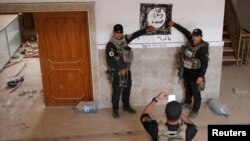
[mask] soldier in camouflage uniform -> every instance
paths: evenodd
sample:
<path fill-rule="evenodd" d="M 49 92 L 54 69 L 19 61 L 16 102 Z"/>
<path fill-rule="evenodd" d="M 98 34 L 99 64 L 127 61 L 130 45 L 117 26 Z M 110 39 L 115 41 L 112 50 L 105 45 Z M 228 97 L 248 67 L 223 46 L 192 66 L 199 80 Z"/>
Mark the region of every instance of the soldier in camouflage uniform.
<path fill-rule="evenodd" d="M 192 102 L 192 97 L 194 100 L 192 110 L 189 115 L 190 118 L 194 118 L 197 115 L 200 108 L 202 98 L 201 97 L 201 91 L 203 91 L 205 87 L 205 74 L 208 66 L 209 46 L 208 42 L 205 41 L 201 38 L 203 37 L 201 29 L 194 29 L 192 34 L 186 29 L 180 25 L 171 21 L 167 24 L 171 27 L 175 27 L 178 30 L 183 33 L 188 40 L 188 41 L 187 45 L 183 48 L 181 53 L 183 58 L 183 64 L 181 64 L 184 68 L 183 74 L 185 90 L 185 97 L 184 104 L 183 102 L 184 107 L 190 107 Z"/>
<path fill-rule="evenodd" d="M 113 117 L 115 118 L 119 118 L 119 105 L 120 95 L 122 94 L 123 107 L 124 111 L 126 111 L 132 114 L 136 113 L 136 112 L 131 106 L 129 101 L 131 88 L 132 84 L 131 73 L 130 69 L 132 61 L 133 61 L 133 54 L 132 50 L 128 45 L 131 41 L 138 37 L 147 33 L 151 33 L 155 32 L 155 28 L 151 26 L 149 26 L 145 29 L 140 30 L 130 35 L 123 35 L 123 26 L 120 24 L 116 24 L 114 27 L 113 31 L 113 35 L 110 40 L 107 44 L 106 49 L 106 59 L 108 67 L 107 73 L 110 81 L 111 81 L 112 85 L 112 91 L 113 89 L 112 95 Z"/>

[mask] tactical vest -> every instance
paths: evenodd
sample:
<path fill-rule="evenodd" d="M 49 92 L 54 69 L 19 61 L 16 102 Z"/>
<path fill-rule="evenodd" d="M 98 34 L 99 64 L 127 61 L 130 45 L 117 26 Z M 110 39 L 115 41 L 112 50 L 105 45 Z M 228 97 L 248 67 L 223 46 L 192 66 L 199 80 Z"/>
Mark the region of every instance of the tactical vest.
<path fill-rule="evenodd" d="M 196 54 L 198 50 L 202 47 L 206 46 L 207 43 L 206 42 L 202 42 L 202 43 L 194 47 L 192 47 L 191 43 L 188 43 L 185 48 L 183 53 L 184 55 L 184 67 L 188 69 L 200 69 L 201 65 L 201 63 L 200 59 L 196 58 Z"/>
<path fill-rule="evenodd" d="M 183 123 L 181 123 L 179 129 L 176 131 L 169 131 L 167 125 L 166 126 L 163 122 L 162 124 L 159 124 L 158 127 L 158 135 L 160 140 L 164 140 L 162 138 L 169 140 L 172 139 L 183 139 L 183 141 L 185 141 L 185 134 L 187 126 Z"/>
<path fill-rule="evenodd" d="M 115 56 L 115 60 L 122 64 L 123 62 L 124 64 L 128 70 L 129 69 L 130 69 L 132 61 L 133 61 L 133 57 L 134 57 L 132 49 L 129 47 L 128 46 L 128 45 L 124 37 L 121 40 L 117 40 L 112 37 L 110 41 L 116 46 L 116 53 L 117 55 Z"/>
<path fill-rule="evenodd" d="M 132 61 L 133 61 L 133 52 L 131 48 L 127 46 L 129 45 L 128 44 L 124 36 L 121 40 L 118 40 L 113 37 L 112 37 L 110 41 L 116 48 L 116 50 L 113 49 L 113 54 L 109 56 L 114 56 L 115 61 L 118 62 L 119 66 L 119 67 L 126 68 L 128 70 L 130 69 Z M 128 74 L 127 74 L 124 76 L 120 75 L 118 71 L 119 79 L 119 87 L 127 87 Z M 113 81 L 112 79 L 111 83 Z"/>

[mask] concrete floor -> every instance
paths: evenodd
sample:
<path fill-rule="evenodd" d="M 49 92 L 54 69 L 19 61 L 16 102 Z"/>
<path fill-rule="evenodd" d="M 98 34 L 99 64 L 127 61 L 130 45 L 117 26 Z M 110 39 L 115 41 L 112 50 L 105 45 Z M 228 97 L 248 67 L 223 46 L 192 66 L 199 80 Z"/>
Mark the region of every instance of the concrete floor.
<path fill-rule="evenodd" d="M 104 109 L 100 110 L 95 114 L 82 114 L 70 107 L 45 107 L 42 98 L 42 88 L 39 63 L 39 59 L 35 58 L 30 59 L 25 59 L 27 66 L 22 73 L 25 79 L 23 85 L 14 92 L 10 94 L 10 89 L 6 89 L 6 83 L 9 77 L 17 73 L 19 69 L 23 66 L 24 62 L 15 65 L 5 69 L 0 74 L 1 93 L 0 96 L 0 140 L 3 141 L 11 140 L 20 141 L 96 141 L 143 141 L 149 141 L 149 137 L 145 132 L 139 120 L 140 114 L 144 107 L 135 107 L 139 114 L 133 115 L 121 111 L 121 118 L 117 120 L 112 118 L 111 113 L 111 109 Z M 250 82 L 250 67 L 223 67 L 222 74 L 221 91 L 220 100 L 228 106 L 230 116 L 226 118 L 215 114 L 203 103 L 198 117 L 193 120 L 198 126 L 199 130 L 197 135 L 193 141 L 207 141 L 207 124 L 250 124 L 250 101 Z M 153 116 L 158 119 L 164 119 L 163 112 L 164 106 L 157 106 Z M 21 96 L 18 95 L 24 91 L 37 91 Z M 188 114 L 188 110 L 184 110 L 184 114 Z"/>

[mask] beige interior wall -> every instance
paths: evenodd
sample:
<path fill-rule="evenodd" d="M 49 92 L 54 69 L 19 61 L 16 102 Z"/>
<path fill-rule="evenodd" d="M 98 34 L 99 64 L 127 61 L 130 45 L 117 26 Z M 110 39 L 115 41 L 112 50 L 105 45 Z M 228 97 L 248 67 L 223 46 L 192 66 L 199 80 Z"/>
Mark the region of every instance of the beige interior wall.
<path fill-rule="evenodd" d="M 147 104 L 155 95 L 161 91 L 166 90 L 170 90 L 174 89 L 174 93 L 177 97 L 177 100 L 181 102 L 184 94 L 183 83 L 178 83 L 177 71 L 177 61 L 176 57 L 177 51 L 181 48 L 178 47 L 174 48 L 148 48 L 134 49 L 134 61 L 131 69 L 132 75 L 131 103 L 132 105 L 137 106 L 143 106 Z M 203 101 L 205 101 L 209 98 L 218 98 L 220 89 L 221 67 L 223 47 L 221 46 L 210 46 L 209 53 L 210 51 L 210 57 L 209 64 L 206 76 L 207 84 L 205 91 L 202 94 Z M 102 109 L 103 108 L 111 107 L 111 85 L 107 79 L 105 72 L 107 68 L 106 64 L 105 55 L 105 50 L 99 50 L 100 84 L 100 95 L 101 101 L 100 105 Z"/>

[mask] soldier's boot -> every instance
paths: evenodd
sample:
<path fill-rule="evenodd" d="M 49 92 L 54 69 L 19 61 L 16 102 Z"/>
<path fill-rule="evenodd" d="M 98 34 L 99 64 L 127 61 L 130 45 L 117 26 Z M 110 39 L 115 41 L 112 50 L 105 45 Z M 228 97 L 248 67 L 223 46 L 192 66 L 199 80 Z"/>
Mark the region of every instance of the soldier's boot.
<path fill-rule="evenodd" d="M 198 115 L 198 111 L 191 111 L 188 116 L 188 118 L 194 118 Z"/>
<path fill-rule="evenodd" d="M 191 108 L 191 103 L 185 103 L 185 102 L 181 104 L 183 108 Z"/>
<path fill-rule="evenodd" d="M 135 114 L 137 112 L 130 106 L 125 106 L 124 105 L 123 110 L 129 112 L 127 113 Z"/>
<path fill-rule="evenodd" d="M 120 118 L 119 112 L 118 109 L 113 109 L 113 118 Z"/>

